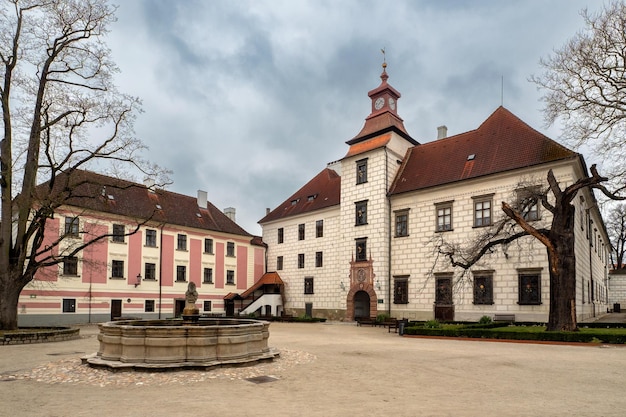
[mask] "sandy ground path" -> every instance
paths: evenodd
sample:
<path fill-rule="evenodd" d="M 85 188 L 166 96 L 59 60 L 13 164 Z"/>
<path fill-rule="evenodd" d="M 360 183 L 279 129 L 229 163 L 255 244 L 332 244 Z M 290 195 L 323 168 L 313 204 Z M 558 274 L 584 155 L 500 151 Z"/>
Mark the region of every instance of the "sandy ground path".
<path fill-rule="evenodd" d="M 73 341 L 23 346 L 0 346 L 0 416 L 182 416 L 186 415 L 293 416 L 626 416 L 626 347 L 583 345 L 575 346 L 430 339 L 401 337 L 384 329 L 334 323 L 305 324 L 299 323 L 273 323 L 270 327 L 270 345 L 284 351 L 284 355 L 275 362 L 244 368 L 152 374 L 96 372 L 78 363 L 80 356 L 97 351 L 96 326 L 86 326 L 81 329 L 82 339 Z M 270 376 L 276 380 L 256 384 L 245 379 L 256 376 Z"/>

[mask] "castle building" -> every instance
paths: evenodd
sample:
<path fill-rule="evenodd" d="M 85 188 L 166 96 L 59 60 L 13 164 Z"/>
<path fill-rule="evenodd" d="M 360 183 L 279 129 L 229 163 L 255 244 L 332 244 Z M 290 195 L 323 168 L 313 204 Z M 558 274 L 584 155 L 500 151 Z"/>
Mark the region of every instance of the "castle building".
<path fill-rule="evenodd" d="M 546 249 L 530 235 L 485 256 L 466 273 L 452 266 L 436 249 L 443 243 L 468 246 L 504 215 L 499 208 L 502 201 L 516 202 L 528 187 L 545 187 L 547 171 L 552 170 L 562 187 L 588 175 L 583 156 L 562 146 L 529 126 L 504 107 L 499 107 L 475 130 L 448 137 L 446 127 L 439 127 L 436 141 L 420 143 L 409 135 L 398 112 L 400 93 L 389 84 L 384 64 L 380 85 L 369 92 L 371 111 L 358 135 L 346 142 L 348 149 L 342 158 L 332 163 L 259 221 L 267 251 L 267 270 L 276 272 L 284 284 L 284 313 L 292 315 L 304 314 L 338 320 L 352 320 L 359 317 L 374 317 L 381 313 L 407 319 L 477 320 L 483 316 L 508 315 L 519 321 L 547 322 L 549 307 L 549 277 Z M 608 305 L 607 283 L 609 240 L 594 196 L 586 189 L 580 191 L 574 204 L 577 213 L 575 234 L 577 283 L 576 309 L 579 320 L 605 312 Z M 550 225 L 550 212 L 533 204 L 524 215 L 538 225 Z"/>
<path fill-rule="evenodd" d="M 45 197 L 68 190 L 72 193 L 47 221 L 43 246 L 53 257 L 62 259 L 61 263 L 41 269 L 21 293 L 18 306 L 18 321 L 20 326 L 37 325 L 55 325 L 102 322 L 122 317 L 132 317 L 150 319 L 177 317 L 185 307 L 185 293 L 190 282 L 195 283 L 198 294 L 197 305 L 201 315 L 235 315 L 237 306 L 225 299 L 229 294 L 243 292 L 260 279 L 265 271 L 265 247 L 258 237 L 252 236 L 235 223 L 235 210 L 231 208 L 221 211 L 207 200 L 207 192 L 199 190 L 196 198 L 156 188 L 153 183 L 138 184 L 86 171 L 76 171 L 70 177 L 58 176 L 54 188 Z M 76 249 L 98 236 L 105 237 L 73 254 Z M 46 190 L 47 183 L 39 187 L 40 191 Z"/>

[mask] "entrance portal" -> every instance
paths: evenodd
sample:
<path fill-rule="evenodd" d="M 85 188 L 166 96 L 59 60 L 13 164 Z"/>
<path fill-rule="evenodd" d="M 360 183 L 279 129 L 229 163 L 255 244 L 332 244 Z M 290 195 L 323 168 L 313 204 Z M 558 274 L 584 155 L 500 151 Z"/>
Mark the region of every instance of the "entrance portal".
<path fill-rule="evenodd" d="M 354 296 L 354 319 L 363 318 L 370 318 L 370 295 L 365 291 L 357 291 Z"/>

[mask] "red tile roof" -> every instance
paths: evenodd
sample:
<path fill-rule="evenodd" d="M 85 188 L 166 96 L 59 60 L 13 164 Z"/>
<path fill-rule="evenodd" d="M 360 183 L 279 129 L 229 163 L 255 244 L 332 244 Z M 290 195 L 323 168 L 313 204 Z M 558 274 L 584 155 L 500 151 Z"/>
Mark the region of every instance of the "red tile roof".
<path fill-rule="evenodd" d="M 284 285 L 284 283 L 277 272 L 267 272 L 255 283 L 243 293 L 240 296 L 243 300 L 255 291 L 260 288 L 264 285 Z"/>
<path fill-rule="evenodd" d="M 509 111 L 503 107 L 499 107 L 478 129 L 432 142 L 419 145 L 409 149 L 390 189 L 390 194 L 397 194 L 482 176 L 579 156 L 578 155 L 530 127 Z"/>
<path fill-rule="evenodd" d="M 387 111 L 374 115 L 367 118 L 363 127 L 357 135 L 346 143 L 350 145 L 370 138 L 389 131 L 394 131 L 412 143 L 417 145 L 417 142 L 409 136 L 403 124 L 403 120 L 398 116 L 389 111 Z"/>
<path fill-rule="evenodd" d="M 383 147 L 387 145 L 391 139 L 391 133 L 387 133 L 369 140 L 355 143 L 351 145 L 345 158 L 379 148 Z"/>
<path fill-rule="evenodd" d="M 341 177 L 333 170 L 326 168 L 275 209 L 268 214 L 257 223 L 261 224 L 291 216 L 309 212 L 332 206 L 339 205 L 340 201 Z"/>
<path fill-rule="evenodd" d="M 65 173 L 57 175 L 50 191 L 50 181 L 37 186 L 37 196 L 40 200 L 63 201 L 65 205 L 107 213 L 141 219 L 147 219 L 151 217 L 156 222 L 220 232 L 243 236 L 250 237 L 252 236 L 228 217 L 208 201 L 207 208 L 199 208 L 197 198 L 159 189 L 152 192 L 144 185 L 110 177 L 84 170 L 75 170 L 69 175 Z"/>

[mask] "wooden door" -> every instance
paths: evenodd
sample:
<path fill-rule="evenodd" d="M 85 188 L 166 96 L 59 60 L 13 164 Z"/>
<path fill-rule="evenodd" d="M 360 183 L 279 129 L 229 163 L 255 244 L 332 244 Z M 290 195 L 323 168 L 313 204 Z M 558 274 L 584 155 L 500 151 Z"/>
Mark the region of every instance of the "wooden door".
<path fill-rule="evenodd" d="M 452 290 L 452 276 L 436 277 L 435 301 L 434 312 L 435 319 L 441 321 L 454 321 L 454 310 Z"/>
<path fill-rule="evenodd" d="M 121 317 L 122 315 L 122 300 L 118 299 L 115 299 L 111 300 L 111 320 L 114 320 Z"/>

